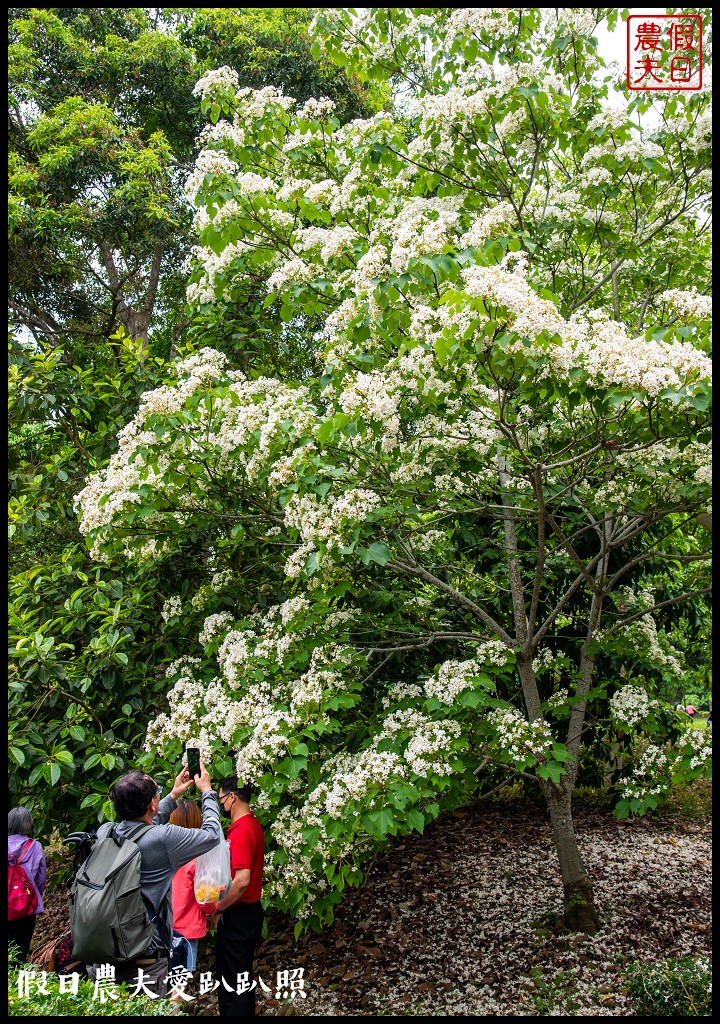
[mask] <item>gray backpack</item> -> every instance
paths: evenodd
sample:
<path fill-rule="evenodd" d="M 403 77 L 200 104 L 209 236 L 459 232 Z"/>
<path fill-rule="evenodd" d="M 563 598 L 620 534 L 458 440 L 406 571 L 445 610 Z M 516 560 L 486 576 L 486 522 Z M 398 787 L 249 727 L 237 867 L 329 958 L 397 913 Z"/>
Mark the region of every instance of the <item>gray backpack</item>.
<path fill-rule="evenodd" d="M 121 963 L 135 959 L 148 950 L 154 933 L 154 925 L 148 914 L 141 892 L 140 881 L 141 857 L 136 840 L 153 826 L 142 824 L 122 838 L 114 827 L 102 838 L 96 842 L 89 857 L 80 868 L 72 882 L 69 900 L 69 910 L 73 958 L 89 963 Z"/>

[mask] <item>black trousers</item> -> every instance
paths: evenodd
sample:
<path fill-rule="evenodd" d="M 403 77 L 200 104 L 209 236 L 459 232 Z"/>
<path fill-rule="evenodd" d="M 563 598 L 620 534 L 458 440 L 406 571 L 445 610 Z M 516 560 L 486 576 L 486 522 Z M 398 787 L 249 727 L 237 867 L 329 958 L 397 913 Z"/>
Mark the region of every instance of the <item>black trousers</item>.
<path fill-rule="evenodd" d="M 216 941 L 216 977 L 219 983 L 218 993 L 219 1016 L 255 1016 L 255 990 L 238 993 L 238 974 L 246 973 L 249 984 L 253 984 L 253 960 L 255 949 L 261 937 L 264 914 L 261 903 L 257 901 L 252 903 L 238 903 L 224 910 L 218 925 Z"/>
<path fill-rule="evenodd" d="M 21 954 L 21 958 L 20 962 L 26 962 L 29 952 L 33 934 L 37 919 L 37 914 L 32 914 L 25 917 L 12 921 L 8 921 L 8 941 L 16 944 L 20 948 Z"/>

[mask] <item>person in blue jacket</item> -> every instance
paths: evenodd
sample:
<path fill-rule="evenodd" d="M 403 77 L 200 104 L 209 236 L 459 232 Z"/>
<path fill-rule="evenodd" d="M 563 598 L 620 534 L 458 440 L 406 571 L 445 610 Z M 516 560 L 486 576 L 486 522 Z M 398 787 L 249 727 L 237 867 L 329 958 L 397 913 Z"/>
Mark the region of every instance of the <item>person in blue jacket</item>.
<path fill-rule="evenodd" d="M 8 943 L 12 942 L 20 948 L 22 962 L 27 960 L 38 915 L 44 911 L 43 898 L 46 880 L 46 860 L 43 848 L 39 841 L 33 838 L 33 827 L 32 818 L 25 807 L 13 807 L 8 814 L 8 856 L 19 860 L 37 895 L 37 905 L 34 911 L 27 916 L 8 922 Z"/>

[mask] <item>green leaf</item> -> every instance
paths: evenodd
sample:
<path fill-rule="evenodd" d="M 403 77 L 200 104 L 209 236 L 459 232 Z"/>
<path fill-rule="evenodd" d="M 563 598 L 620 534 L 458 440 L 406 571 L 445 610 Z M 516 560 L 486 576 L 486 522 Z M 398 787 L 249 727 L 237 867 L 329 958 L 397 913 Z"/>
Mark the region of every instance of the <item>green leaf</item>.
<path fill-rule="evenodd" d="M 536 768 L 537 775 L 545 779 L 551 779 L 553 782 L 558 783 L 563 773 L 563 769 L 562 765 L 554 761 L 550 761 L 545 765 L 538 765 Z"/>
<path fill-rule="evenodd" d="M 621 819 L 628 818 L 630 811 L 630 802 L 626 798 L 618 802 L 613 811 L 614 815 Z"/>
<path fill-rule="evenodd" d="M 384 566 L 393 557 L 391 552 L 387 545 L 383 542 L 374 542 L 367 550 L 367 562 L 372 561 Z"/>
<path fill-rule="evenodd" d="M 423 833 L 424 829 L 425 819 L 422 813 L 416 809 L 412 809 L 407 812 L 406 817 L 408 822 L 414 830 Z"/>
<path fill-rule="evenodd" d="M 476 690 L 466 689 L 459 694 L 457 698 L 458 703 L 462 706 L 472 708 L 476 708 L 484 699 L 484 695 Z"/>

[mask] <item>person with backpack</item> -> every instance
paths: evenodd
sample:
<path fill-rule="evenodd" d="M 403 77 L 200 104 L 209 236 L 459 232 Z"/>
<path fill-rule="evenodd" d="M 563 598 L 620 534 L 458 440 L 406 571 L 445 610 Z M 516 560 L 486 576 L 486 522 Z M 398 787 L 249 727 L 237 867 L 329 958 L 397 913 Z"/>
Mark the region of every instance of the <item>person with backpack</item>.
<path fill-rule="evenodd" d="M 131 981 L 160 997 L 168 993 L 169 954 L 173 939 L 171 882 L 177 870 L 223 840 L 217 797 L 212 790 L 209 775 L 201 761 L 201 773 L 191 779 L 186 765 L 179 773 L 168 796 L 163 797 L 153 777 L 139 770 L 129 771 L 116 782 L 109 794 L 119 820 L 101 825 L 91 854 L 73 881 L 70 899 L 70 921 L 73 938 L 73 954 L 84 960 L 91 980 L 106 976 L 105 966 L 112 965 L 116 981 Z M 202 796 L 202 824 L 197 830 L 167 823 L 180 798 L 194 782 Z"/>
<path fill-rule="evenodd" d="M 15 807 L 8 812 L 8 941 L 20 947 L 21 963 L 27 960 L 38 914 L 44 911 L 43 897 L 46 879 L 46 860 L 43 848 L 39 842 L 32 838 L 33 826 L 29 812 L 24 807 Z"/>

